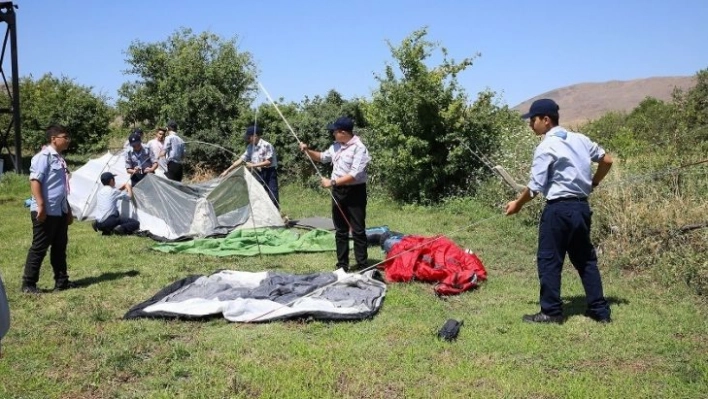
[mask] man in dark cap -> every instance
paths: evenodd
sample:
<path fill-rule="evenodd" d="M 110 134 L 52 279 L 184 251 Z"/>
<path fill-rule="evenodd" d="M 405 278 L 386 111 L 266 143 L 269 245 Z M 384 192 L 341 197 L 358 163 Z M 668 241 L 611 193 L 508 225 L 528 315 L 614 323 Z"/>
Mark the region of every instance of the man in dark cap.
<path fill-rule="evenodd" d="M 506 214 L 511 215 L 520 211 L 523 205 L 539 194 L 544 194 L 546 204 L 540 221 L 537 260 L 538 273 L 540 282 L 540 312 L 523 316 L 522 320 L 526 322 L 561 324 L 564 320 L 561 296 L 561 273 L 566 253 L 579 274 L 586 294 L 587 306 L 586 316 L 601 323 L 610 323 L 611 311 L 608 302 L 604 296 L 600 273 L 598 269 L 596 251 L 590 239 L 591 215 L 588 198 L 594 187 L 598 186 L 610 170 L 613 160 L 600 146 L 584 135 L 568 131 L 559 125 L 559 107 L 552 99 L 541 99 L 533 102 L 528 113 L 521 116 L 529 121 L 529 125 L 536 135 L 544 137 L 535 150 L 529 182 L 517 199 L 508 203 L 506 207 Z M 592 162 L 599 164 L 596 173 L 592 172 Z"/>
<path fill-rule="evenodd" d="M 320 152 L 309 149 L 306 143 L 300 143 L 300 150 L 306 153 L 311 159 L 324 163 L 333 163 L 333 169 L 331 178 L 322 178 L 321 187 L 332 189 L 332 216 L 335 227 L 335 236 L 337 256 L 337 267 L 349 271 L 349 237 L 350 229 L 353 238 L 356 267 L 360 269 L 366 268 L 368 259 L 366 231 L 365 224 L 367 200 L 367 192 L 366 188 L 367 176 L 366 168 L 371 159 L 367 149 L 358 136 L 354 134 L 354 121 L 347 117 L 341 117 L 326 127 L 334 136 L 335 141 L 325 152 Z"/>
<path fill-rule="evenodd" d="M 115 175 L 110 172 L 105 172 L 99 177 L 103 185 L 98 191 L 96 197 L 96 202 L 95 221 L 93 225 L 94 230 L 100 231 L 105 235 L 109 235 L 114 233 L 119 235 L 130 234 L 138 230 L 140 225 L 137 220 L 130 218 L 121 218 L 118 208 L 117 201 L 122 200 L 130 200 L 133 194 L 131 185 L 126 182 L 119 188 L 115 188 Z"/>
<path fill-rule="evenodd" d="M 133 132 L 129 138 L 129 143 L 131 147 L 125 154 L 125 165 L 127 173 L 131 175 L 131 183 L 134 185 L 140 181 L 149 173 L 153 173 L 158 166 L 156 155 L 151 152 L 149 148 L 142 145 L 141 133 Z"/>
<path fill-rule="evenodd" d="M 167 124 L 167 136 L 164 141 L 163 151 L 159 155 L 160 159 L 164 157 L 167 165 L 167 171 L 164 175 L 171 180 L 181 182 L 183 178 L 183 163 L 185 152 L 185 144 L 181 137 L 178 136 L 177 131 L 177 122 L 171 119 Z"/>
<path fill-rule="evenodd" d="M 238 159 L 226 170 L 221 175 L 223 178 L 245 161 L 247 167 L 255 174 L 265 189 L 275 206 L 280 210 L 277 168 L 278 165 L 276 152 L 272 144 L 261 138 L 263 130 L 261 126 L 249 126 L 246 130 L 244 139 L 248 144 L 246 149 L 242 156 Z"/>

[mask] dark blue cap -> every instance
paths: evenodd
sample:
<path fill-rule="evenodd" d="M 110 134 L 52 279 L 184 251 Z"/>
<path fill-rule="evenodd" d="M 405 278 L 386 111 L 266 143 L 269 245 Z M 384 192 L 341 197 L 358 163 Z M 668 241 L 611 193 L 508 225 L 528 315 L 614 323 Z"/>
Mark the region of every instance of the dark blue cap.
<path fill-rule="evenodd" d="M 540 99 L 533 102 L 530 107 L 529 112 L 522 115 L 521 118 L 526 119 L 532 118 L 539 115 L 546 116 L 559 116 L 559 106 L 554 100 L 550 99 Z"/>
<path fill-rule="evenodd" d="M 167 128 L 174 131 L 175 130 L 177 129 L 177 124 L 175 120 L 169 120 L 167 124 Z"/>
<path fill-rule="evenodd" d="M 116 175 L 110 172 L 105 172 L 101 174 L 100 178 L 101 182 L 103 185 L 107 185 L 109 184 L 111 179 L 113 179 Z"/>
<path fill-rule="evenodd" d="M 255 133 L 256 134 L 261 137 L 263 130 L 260 126 L 249 126 L 246 130 L 246 132 L 244 136 L 244 140 L 248 140 L 251 135 L 252 137 Z"/>
<path fill-rule="evenodd" d="M 141 135 L 136 132 L 134 132 L 130 135 L 128 140 L 131 145 L 141 143 L 142 138 Z"/>
<path fill-rule="evenodd" d="M 332 123 L 327 126 L 327 130 L 333 131 L 336 130 L 343 130 L 349 132 L 353 132 L 354 125 L 354 121 L 350 118 L 346 117 L 339 117 L 336 121 Z"/>

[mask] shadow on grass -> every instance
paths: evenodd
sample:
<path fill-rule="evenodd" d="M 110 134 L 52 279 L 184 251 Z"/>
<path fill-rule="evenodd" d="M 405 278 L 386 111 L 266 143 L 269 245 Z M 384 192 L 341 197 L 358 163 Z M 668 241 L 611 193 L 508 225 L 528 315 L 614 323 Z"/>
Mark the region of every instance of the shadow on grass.
<path fill-rule="evenodd" d="M 583 315 L 587 309 L 586 296 L 576 295 L 578 296 L 573 296 L 564 298 L 564 313 L 567 317 L 571 317 L 577 315 Z M 605 297 L 609 303 L 611 307 L 616 306 L 620 306 L 629 304 L 629 300 L 612 296 Z"/>
<path fill-rule="evenodd" d="M 119 272 L 112 272 L 104 273 L 98 276 L 82 278 L 83 279 L 74 280 L 73 282 L 77 288 L 84 288 L 94 284 L 100 283 L 102 282 L 115 280 L 128 277 L 133 277 L 139 275 L 139 272 L 136 270 L 129 270 L 131 271 Z"/>

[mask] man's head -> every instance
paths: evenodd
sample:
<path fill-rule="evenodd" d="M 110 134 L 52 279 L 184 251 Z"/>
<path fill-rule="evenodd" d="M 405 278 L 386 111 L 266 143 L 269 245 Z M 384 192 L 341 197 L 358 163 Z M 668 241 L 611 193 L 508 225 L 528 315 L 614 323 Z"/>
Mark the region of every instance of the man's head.
<path fill-rule="evenodd" d="M 244 135 L 244 139 L 245 141 L 253 144 L 257 143 L 259 139 L 263 132 L 262 127 L 260 126 L 248 126 Z"/>
<path fill-rule="evenodd" d="M 354 122 L 350 117 L 342 116 L 327 126 L 328 130 L 333 133 L 335 141 L 345 143 L 350 140 L 353 135 Z"/>
<path fill-rule="evenodd" d="M 177 131 L 177 124 L 175 120 L 169 120 L 167 124 L 167 129 L 171 131 Z"/>
<path fill-rule="evenodd" d="M 71 137 L 67 130 L 64 126 L 57 124 L 52 124 L 47 128 L 46 132 L 46 136 L 49 144 L 55 148 L 59 152 L 65 151 L 68 147 L 71 141 Z"/>
<path fill-rule="evenodd" d="M 140 150 L 142 146 L 142 144 L 141 146 L 142 140 L 141 135 L 136 132 L 133 132 L 129 137 L 128 141 L 131 146 L 132 146 L 134 150 Z"/>
<path fill-rule="evenodd" d="M 162 127 L 158 127 L 155 131 L 155 136 L 158 141 L 162 142 L 164 141 L 167 130 L 167 129 Z"/>
<path fill-rule="evenodd" d="M 529 125 L 534 132 L 538 135 L 542 135 L 548 132 L 552 128 L 558 125 L 559 119 L 559 106 L 553 99 L 540 99 L 533 102 L 530 107 L 529 112 L 520 116 L 524 119 L 529 119 Z"/>
<path fill-rule="evenodd" d="M 116 175 L 110 172 L 105 172 L 101 174 L 100 178 L 101 182 L 104 186 L 108 185 L 113 186 L 115 185 L 115 180 L 114 178 Z"/>

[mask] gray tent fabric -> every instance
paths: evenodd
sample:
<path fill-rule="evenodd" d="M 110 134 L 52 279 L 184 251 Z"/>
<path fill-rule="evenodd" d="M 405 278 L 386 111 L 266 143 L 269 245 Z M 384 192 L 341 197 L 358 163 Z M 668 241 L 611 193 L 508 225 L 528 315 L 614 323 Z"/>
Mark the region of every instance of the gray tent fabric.
<path fill-rule="evenodd" d="M 10 312 L 9 305 L 5 290 L 1 276 L 0 277 L 0 355 L 2 352 L 1 341 L 8 331 L 10 326 Z"/>
<path fill-rule="evenodd" d="M 323 217 L 316 216 L 314 217 L 304 218 L 296 220 L 291 220 L 290 225 L 294 227 L 304 228 L 311 229 L 321 229 L 331 231 L 335 230 L 334 224 L 332 219 Z"/>
<path fill-rule="evenodd" d="M 242 166 L 236 169 L 226 176 L 195 184 L 185 184 L 150 174 L 134 186 L 134 201 L 120 201 L 120 216 L 137 219 L 140 223 L 140 230 L 150 237 L 160 241 L 180 241 L 185 239 L 225 235 L 233 230 L 241 228 L 284 227 L 285 225 L 278 210 L 272 202 L 265 190 L 248 169 Z M 101 185 L 100 174 L 105 171 L 114 172 L 117 187 L 130 180 L 124 165 L 123 152 L 114 154 L 107 153 L 103 157 L 91 160 L 72 173 L 70 181 L 71 190 L 68 198 L 73 214 L 80 220 L 95 220 L 96 194 Z"/>
<path fill-rule="evenodd" d="M 322 320 L 358 320 L 372 317 L 380 308 L 386 292 L 386 284 L 373 278 L 374 271 L 360 274 L 347 273 L 340 269 L 336 271 L 299 275 L 276 272 L 262 272 L 220 271 L 208 276 L 192 276 L 176 282 L 162 290 L 149 300 L 137 305 L 125 314 L 124 319 L 148 317 L 198 319 L 219 315 L 232 322 L 261 322 L 301 317 L 309 317 Z"/>

